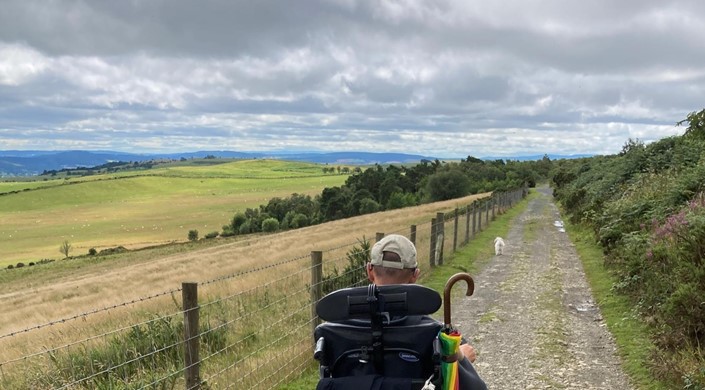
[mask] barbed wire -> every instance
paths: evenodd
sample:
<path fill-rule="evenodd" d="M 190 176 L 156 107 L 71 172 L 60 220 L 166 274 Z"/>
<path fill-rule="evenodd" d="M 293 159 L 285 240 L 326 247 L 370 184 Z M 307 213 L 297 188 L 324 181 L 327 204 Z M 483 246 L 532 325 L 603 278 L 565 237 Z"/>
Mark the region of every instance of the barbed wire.
<path fill-rule="evenodd" d="M 254 385 L 255 389 L 257 387 L 264 382 L 283 370 L 287 365 L 281 365 L 279 368 L 274 371 L 271 375 L 263 377 L 261 380 Z M 298 357 L 302 356 L 304 351 L 302 351 L 293 357 Z M 291 345 L 286 349 L 289 350 L 294 349 Z M 279 382 L 275 383 L 275 385 L 281 383 L 281 379 Z"/>
<path fill-rule="evenodd" d="M 74 315 L 74 316 L 51 321 L 47 323 L 38 325 L 18 331 L 12 332 L 4 335 L 0 335 L 0 339 L 31 331 L 45 327 L 54 325 L 79 318 L 120 307 L 126 306 L 176 292 L 181 291 L 181 287 L 149 296 L 105 307 Z M 239 272 L 200 282 L 199 285 L 206 285 L 244 275 L 261 271 L 277 267 L 286 264 L 309 258 L 308 254 L 300 256 L 248 270 Z M 343 244 L 337 247 L 329 248 L 322 252 L 328 252 L 345 248 L 359 243 L 359 239 L 357 243 L 349 243 Z M 401 228 L 388 234 L 400 234 L 404 231 Z M 435 226 L 441 225 L 441 222 L 436 222 Z M 360 251 L 353 254 L 361 253 Z M 446 223 L 448 220 L 444 220 Z"/>
<path fill-rule="evenodd" d="M 154 385 L 161 382 L 180 374 L 184 373 L 190 366 L 188 367 L 184 367 L 165 376 L 158 379 L 139 388 L 138 390 L 146 389 L 149 388 L 153 388 Z"/>
<path fill-rule="evenodd" d="M 64 385 L 54 390 L 61 390 L 69 388 L 69 387 L 89 380 L 99 376 L 100 375 L 105 374 L 125 366 L 143 359 L 143 358 L 148 357 L 175 347 L 181 344 L 185 344 L 188 340 L 181 340 L 164 347 L 163 347 L 145 355 L 141 355 L 132 359 L 130 359 L 120 364 L 109 367 L 102 370 L 86 377 L 80 378 Z"/>
<path fill-rule="evenodd" d="M 262 351 L 267 348 L 272 348 L 272 346 L 277 340 L 274 341 L 256 350 L 251 352 L 240 359 L 235 361 L 231 364 L 221 369 L 206 379 L 206 381 L 221 375 L 244 361 L 248 358 Z M 239 340 L 224 347 L 201 360 L 201 361 L 205 361 L 219 354 L 228 349 L 230 349 L 250 339 L 255 337 L 257 333 L 252 333 Z M 306 305 L 295 311 L 289 316 L 281 318 L 268 326 L 271 327 L 278 325 L 295 314 L 297 314 L 310 307 Z M 302 324 L 297 329 L 302 327 L 302 325 L 311 324 L 313 320 L 309 319 Z M 280 340 L 293 333 L 293 331 L 285 334 L 278 340 Z"/>
<path fill-rule="evenodd" d="M 106 311 L 112 310 L 121 307 L 125 307 L 137 303 L 146 301 L 169 294 L 181 291 L 181 288 L 174 289 L 162 292 L 145 297 L 138 298 L 133 300 L 96 309 L 69 317 L 51 321 L 46 323 L 37 325 L 17 331 L 11 332 L 7 334 L 0 335 L 0 339 L 14 336 L 43 328 L 68 322 L 80 318 Z"/>
<path fill-rule="evenodd" d="M 235 273 L 227 275 L 210 280 L 198 283 L 200 285 L 206 285 L 240 276 L 261 271 L 277 267 L 286 264 L 305 259 L 310 258 L 310 255 L 303 255 L 298 257 L 297 257 L 270 264 L 252 269 L 244 271 L 239 271 Z"/>
<path fill-rule="evenodd" d="M 256 286 L 247 290 L 242 291 L 223 297 L 216 299 L 217 300 L 207 302 L 198 306 L 202 308 L 218 303 L 238 297 L 252 292 L 261 289 L 266 288 L 276 283 L 283 281 L 283 280 L 292 278 L 300 274 L 311 270 L 312 266 L 307 266 L 294 273 L 266 283 L 265 284 Z"/>
<path fill-rule="evenodd" d="M 280 342 L 292 334 L 305 326 L 310 326 L 311 320 L 310 320 L 305 323 L 301 324 L 290 332 L 284 334 L 280 337 L 269 344 L 276 344 Z M 241 363 L 245 359 L 253 356 L 265 350 L 265 347 L 261 347 L 247 355 L 241 359 L 235 362 L 232 366 L 234 367 L 237 363 Z M 234 385 L 243 382 L 247 378 L 252 375 L 254 371 L 250 371 L 241 377 L 233 384 L 229 385 L 226 389 L 230 388 Z"/>
<path fill-rule="evenodd" d="M 135 324 L 131 324 L 114 330 L 97 335 L 91 336 L 84 339 L 75 341 L 67 344 L 27 355 L 14 359 L 0 362 L 0 367 L 6 365 L 38 356 L 52 353 L 80 344 L 97 339 L 105 337 L 136 327 L 145 325 L 167 318 L 173 317 L 184 313 L 184 311 L 180 311 L 178 312 L 155 318 L 150 320 Z"/>

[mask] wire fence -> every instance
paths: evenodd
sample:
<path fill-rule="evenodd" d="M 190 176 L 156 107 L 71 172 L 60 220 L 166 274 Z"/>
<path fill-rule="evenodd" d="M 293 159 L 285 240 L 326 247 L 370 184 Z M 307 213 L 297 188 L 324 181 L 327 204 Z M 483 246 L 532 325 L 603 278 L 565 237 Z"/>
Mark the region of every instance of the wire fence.
<path fill-rule="evenodd" d="M 308 367 L 314 367 L 312 329 L 320 322 L 313 309 L 317 301 L 327 293 L 340 288 L 364 285 L 367 281 L 365 266 L 372 241 L 363 237 L 349 244 L 267 264 L 244 271 L 199 282 L 184 282 L 181 286 L 160 293 L 33 326 L 0 336 L 0 343 L 13 343 L 17 355 L 0 358 L 0 388 L 15 389 L 272 389 L 290 381 Z M 403 234 L 415 242 L 422 273 L 443 262 L 445 256 L 466 244 L 493 219 L 525 196 L 525 188 L 476 201 L 465 207 L 438 214 L 428 223 L 401 228 L 390 233 Z M 119 320 L 127 311 L 140 313 L 144 320 L 123 324 Z M 33 334 L 40 331 L 51 333 L 43 345 L 33 344 Z M 160 310 L 146 310 L 138 305 L 148 301 Z M 67 335 L 81 335 L 69 340 Z M 376 241 L 386 234 L 379 232 Z"/>

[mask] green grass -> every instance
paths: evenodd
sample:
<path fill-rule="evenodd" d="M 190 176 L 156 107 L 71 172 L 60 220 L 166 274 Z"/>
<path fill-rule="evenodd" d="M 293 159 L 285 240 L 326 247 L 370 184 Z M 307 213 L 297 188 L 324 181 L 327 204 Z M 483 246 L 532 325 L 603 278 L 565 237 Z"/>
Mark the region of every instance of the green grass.
<path fill-rule="evenodd" d="M 317 385 L 319 378 L 319 373 L 318 368 L 319 367 L 315 366 L 305 370 L 301 373 L 300 377 L 276 388 L 279 390 L 308 390 L 315 389 Z"/>
<path fill-rule="evenodd" d="M 634 310 L 632 305 L 626 297 L 615 294 L 611 288 L 617 280 L 605 269 L 602 251 L 596 243 L 592 231 L 565 221 L 566 231 L 574 244 L 581 258 L 587 278 L 591 286 L 593 295 L 599 306 L 608 328 L 615 338 L 622 361 L 622 366 L 630 377 L 633 384 L 639 389 L 666 389 L 673 388 L 672 384 L 665 383 L 654 378 L 649 370 L 650 360 L 655 348 L 649 337 L 649 331 L 646 325 L 641 322 Z"/>
<path fill-rule="evenodd" d="M 317 195 L 325 188 L 342 185 L 347 175 L 322 174 L 323 165 L 273 160 L 245 160 L 223 164 L 202 166 L 181 166 L 59 180 L 32 182 L 0 182 L 0 213 L 0 268 L 19 262 L 27 263 L 45 258 L 60 259 L 59 245 L 66 239 L 73 247 L 71 255 L 86 254 L 90 248 L 102 249 L 121 245 L 132 248 L 187 240 L 188 230 L 197 229 L 201 236 L 213 231 L 222 231 L 222 226 L 229 223 L 236 212 L 266 204 L 271 197 L 286 197 L 294 193 Z"/>

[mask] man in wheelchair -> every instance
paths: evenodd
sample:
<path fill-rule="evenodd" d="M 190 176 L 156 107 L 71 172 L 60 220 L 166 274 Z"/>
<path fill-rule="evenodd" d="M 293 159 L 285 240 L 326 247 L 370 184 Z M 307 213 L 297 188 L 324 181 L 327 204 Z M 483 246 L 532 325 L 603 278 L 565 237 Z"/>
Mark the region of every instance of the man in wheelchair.
<path fill-rule="evenodd" d="M 367 287 L 347 288 L 330 293 L 318 303 L 316 309 L 320 318 L 329 321 L 318 326 L 314 333 L 316 348 L 314 356 L 320 363 L 320 378 L 317 389 L 434 389 L 444 381 L 439 372 L 441 358 L 447 362 L 458 361 L 459 389 L 488 389 L 471 364 L 475 359 L 475 350 L 468 344 L 461 344 L 456 356 L 441 356 L 437 336 L 444 324 L 428 316 L 438 310 L 441 304 L 440 294 L 431 289 L 415 284 L 419 274 L 414 244 L 403 236 L 394 234 L 385 237 L 374 245 L 371 251 L 371 261 L 365 267 L 371 284 Z"/>

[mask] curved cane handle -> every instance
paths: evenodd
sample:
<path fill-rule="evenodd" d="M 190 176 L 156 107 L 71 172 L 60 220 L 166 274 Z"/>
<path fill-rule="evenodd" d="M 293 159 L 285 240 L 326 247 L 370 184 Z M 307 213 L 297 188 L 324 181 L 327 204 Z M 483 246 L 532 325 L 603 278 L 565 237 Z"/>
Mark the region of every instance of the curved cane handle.
<path fill-rule="evenodd" d="M 451 299 L 450 295 L 452 286 L 460 280 L 465 280 L 467 284 L 466 296 L 471 296 L 474 291 L 474 281 L 471 275 L 467 273 L 457 273 L 449 278 L 445 286 L 444 291 L 444 297 L 443 301 L 444 309 L 444 321 L 446 325 L 451 326 L 451 310 L 450 303 Z"/>

